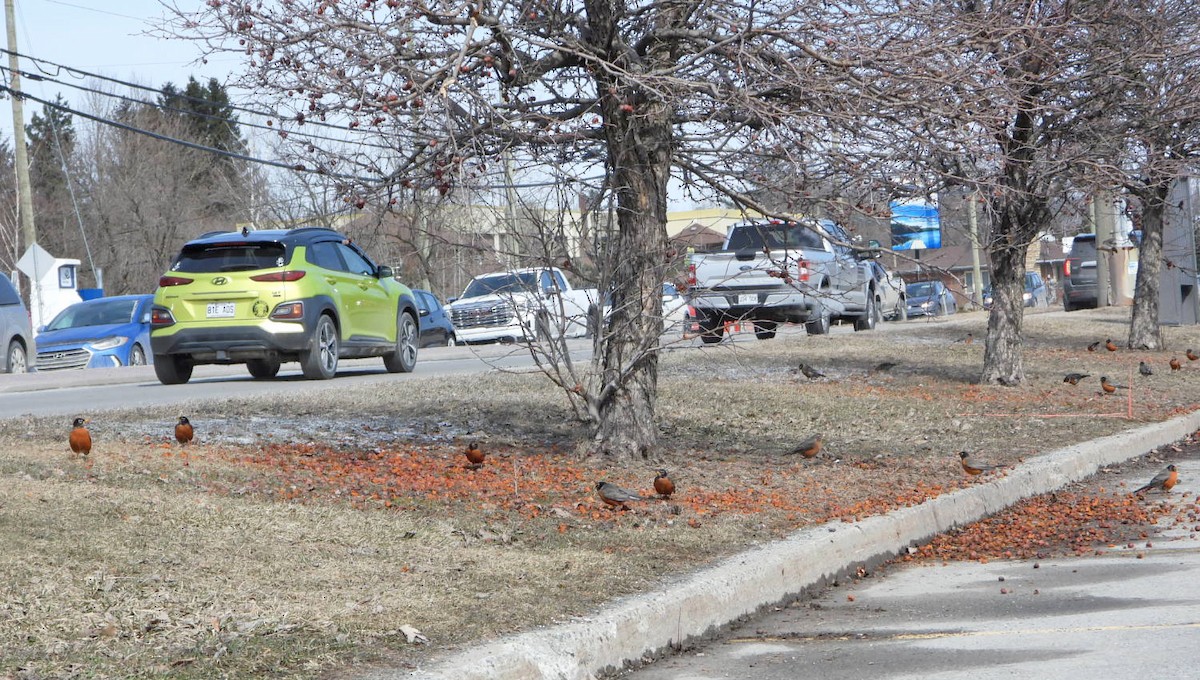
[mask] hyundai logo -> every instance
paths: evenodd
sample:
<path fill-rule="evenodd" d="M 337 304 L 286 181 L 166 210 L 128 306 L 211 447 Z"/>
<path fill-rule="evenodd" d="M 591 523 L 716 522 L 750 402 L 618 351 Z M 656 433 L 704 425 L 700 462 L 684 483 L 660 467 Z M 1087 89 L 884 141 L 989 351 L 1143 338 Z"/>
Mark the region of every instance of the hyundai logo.
<path fill-rule="evenodd" d="M 229 283 L 229 279 L 223 276 L 214 277 L 210 282 L 214 285 L 225 285 Z"/>
<path fill-rule="evenodd" d="M 753 269 L 753 265 L 744 265 L 740 267 L 740 271 L 744 272 L 749 271 Z"/>

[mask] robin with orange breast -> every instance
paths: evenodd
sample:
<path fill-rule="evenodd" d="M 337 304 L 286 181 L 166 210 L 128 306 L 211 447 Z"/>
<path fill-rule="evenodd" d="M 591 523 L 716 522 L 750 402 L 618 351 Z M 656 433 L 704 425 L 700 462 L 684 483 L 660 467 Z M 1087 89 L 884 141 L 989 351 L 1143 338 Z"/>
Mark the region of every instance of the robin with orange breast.
<path fill-rule="evenodd" d="M 808 459 L 816 457 L 820 452 L 823 446 L 823 434 L 817 433 L 810 436 L 801 442 L 793 449 L 788 453 L 793 454 L 799 454 Z"/>
<path fill-rule="evenodd" d="M 674 482 L 668 476 L 667 470 L 663 469 L 659 469 L 653 481 L 653 486 L 656 492 L 661 496 L 669 499 L 676 489 Z"/>
<path fill-rule="evenodd" d="M 970 476 L 977 476 L 987 472 L 999 469 L 1006 466 L 988 464 L 980 462 L 974 461 L 971 456 L 967 451 L 961 451 L 959 455 L 962 469 Z"/>
<path fill-rule="evenodd" d="M 1135 494 L 1150 490 L 1161 490 L 1165 492 L 1170 490 L 1178 482 L 1178 473 L 1175 464 L 1170 464 L 1156 475 L 1152 479 L 1149 483 L 1131 492 Z"/>
<path fill-rule="evenodd" d="M 1100 345 L 1102 341 L 1095 341 L 1087 346 L 1087 351 L 1091 352 L 1095 352 Z"/>
<path fill-rule="evenodd" d="M 1114 384 L 1109 382 L 1106 376 L 1102 376 L 1100 379 L 1101 387 L 1104 392 L 1109 394 L 1113 393 L 1118 389 L 1127 389 L 1126 386 Z"/>
<path fill-rule="evenodd" d="M 1110 339 L 1106 339 L 1105 344 L 1106 349 L 1111 352 L 1115 352 L 1118 350 L 1118 346 Z"/>
<path fill-rule="evenodd" d="M 1172 357 L 1168 363 L 1171 370 L 1176 371 L 1180 370 L 1182 366 L 1181 362 L 1176 357 Z"/>
<path fill-rule="evenodd" d="M 1076 385 L 1082 380 L 1090 376 L 1090 374 L 1085 374 L 1077 373 L 1073 373 L 1075 372 L 1066 374 L 1063 380 L 1064 383 L 1068 383 L 1072 385 Z"/>
<path fill-rule="evenodd" d="M 595 486 L 598 498 L 611 508 L 618 508 L 622 510 L 629 510 L 627 503 L 631 501 L 642 501 L 646 499 L 636 494 L 630 492 L 616 485 L 602 481 L 598 481 Z"/>
<path fill-rule="evenodd" d="M 477 440 L 471 440 L 463 452 L 469 463 L 468 468 L 476 470 L 481 468 L 486 458 L 485 452 L 481 449 Z"/>
<path fill-rule="evenodd" d="M 85 466 L 90 470 L 92 467 L 92 461 L 90 455 L 92 444 L 92 438 L 86 424 L 90 422 L 90 418 L 76 417 L 73 422 L 71 431 L 68 439 L 71 450 L 75 453 L 83 456 L 85 462 Z"/>
<path fill-rule="evenodd" d="M 190 466 L 190 456 L 187 445 L 194 439 L 194 429 L 188 418 L 184 415 L 180 415 L 174 429 L 174 435 L 176 440 L 183 448 L 183 466 Z"/>
<path fill-rule="evenodd" d="M 1200 355 L 1197 355 L 1193 350 L 1189 348 L 1185 353 L 1185 355 L 1189 361 L 1195 361 L 1200 358 Z"/>

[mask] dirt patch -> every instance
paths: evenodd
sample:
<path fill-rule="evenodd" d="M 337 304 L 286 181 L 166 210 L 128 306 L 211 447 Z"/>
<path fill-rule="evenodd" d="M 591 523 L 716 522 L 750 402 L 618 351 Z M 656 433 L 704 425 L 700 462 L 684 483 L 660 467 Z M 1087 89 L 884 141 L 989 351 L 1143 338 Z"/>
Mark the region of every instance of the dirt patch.
<path fill-rule="evenodd" d="M 1193 409 L 1200 363 L 1172 373 L 1165 365 L 1174 352 L 1087 352 L 1088 343 L 1125 334 L 1127 310 L 1034 315 L 1025 319 L 1027 384 L 1015 389 L 977 385 L 986 317 L 976 314 L 891 325 L 880 332 L 820 337 L 787 334 L 765 343 L 740 335 L 732 343 L 663 353 L 660 372 L 661 446 L 652 463 L 579 460 L 570 453 L 585 434 L 557 392 L 536 375 L 496 374 L 449 379 L 399 378 L 393 390 L 359 389 L 202 404 L 187 413 L 199 432 L 186 464 L 169 435 L 177 410 L 100 414 L 92 424 L 95 464 L 91 473 L 65 450 L 66 424 L 57 419 L 19 419 L 0 422 L 0 621 L 0 677 L 176 675 L 182 677 L 330 674 L 350 663 L 411 665 L 486 639 L 587 614 L 613 598 L 647 589 L 745 547 L 830 519 L 846 521 L 908 505 L 970 483 L 957 464 L 960 449 L 996 463 L 1019 465 L 1023 457 Z M 612 511 L 595 498 L 592 486 L 602 479 L 652 498 L 651 481 L 658 467 L 667 468 L 679 489 L 672 498 L 633 502 L 630 512 Z M 810 461 L 787 453 L 813 431 L 825 434 L 824 455 Z M 1172 348 L 1200 347 L 1200 328 L 1166 329 Z M 479 439 L 489 457 L 480 470 L 468 469 L 463 452 L 467 439 Z M 1097 388 L 1100 374 L 1135 389 L 1108 396 Z M 403 626 L 417 627 L 432 643 L 409 644 Z M 1092 374 L 1076 387 L 1061 382 L 1066 371 Z M 796 369 L 802 360 L 826 375 L 810 380 Z M 1142 359 L 1160 369 L 1151 379 L 1135 374 Z M 974 343 L 953 342 L 971 330 Z"/>

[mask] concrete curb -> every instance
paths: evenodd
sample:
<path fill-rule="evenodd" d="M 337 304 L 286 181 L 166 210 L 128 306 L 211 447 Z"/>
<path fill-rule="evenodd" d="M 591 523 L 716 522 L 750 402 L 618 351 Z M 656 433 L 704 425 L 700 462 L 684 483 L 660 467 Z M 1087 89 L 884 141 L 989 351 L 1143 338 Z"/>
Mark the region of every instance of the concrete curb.
<path fill-rule="evenodd" d="M 620 668 L 628 661 L 678 645 L 683 641 L 706 635 L 766 606 L 784 602 L 860 564 L 873 564 L 891 557 L 907 547 L 944 531 L 988 516 L 1024 498 L 1052 491 L 1089 475 L 1101 467 L 1140 456 L 1157 447 L 1175 442 L 1200 428 L 1200 411 L 1180 417 L 1049 452 L 1021 464 L 1003 477 L 935 498 L 922 504 L 849 524 L 836 521 L 801 531 L 785 539 L 741 553 L 652 592 L 625 598 L 584 620 L 524 633 L 474 648 L 419 671 L 376 671 L 362 677 L 374 680 L 405 677 L 426 680 L 587 680 L 597 673 Z"/>

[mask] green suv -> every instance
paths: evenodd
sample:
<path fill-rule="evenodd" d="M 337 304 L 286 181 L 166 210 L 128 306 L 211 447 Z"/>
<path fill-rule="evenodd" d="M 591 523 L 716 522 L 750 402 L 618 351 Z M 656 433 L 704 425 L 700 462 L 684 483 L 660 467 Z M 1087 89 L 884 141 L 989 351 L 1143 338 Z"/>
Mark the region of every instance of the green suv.
<path fill-rule="evenodd" d="M 274 378 L 283 361 L 298 361 L 306 379 L 329 379 L 335 375 L 339 358 L 381 357 L 388 372 L 412 372 L 416 363 L 419 333 L 417 305 L 411 290 L 394 279 L 391 268 L 374 264 L 366 254 L 344 236 L 328 228 L 309 228 L 209 233 L 185 244 L 159 282 L 151 314 L 151 342 L 156 373 L 162 384 L 186 384 L 197 364 L 245 364 L 254 378 Z"/>

